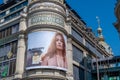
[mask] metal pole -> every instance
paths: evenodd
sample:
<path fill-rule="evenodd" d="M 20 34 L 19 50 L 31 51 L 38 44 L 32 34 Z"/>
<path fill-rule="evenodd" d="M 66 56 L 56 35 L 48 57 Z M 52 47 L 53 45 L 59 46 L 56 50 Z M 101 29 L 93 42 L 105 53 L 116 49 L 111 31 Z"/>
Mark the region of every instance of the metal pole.
<path fill-rule="evenodd" d="M 98 59 L 96 57 L 96 61 L 97 71 L 97 80 L 99 80 L 99 72 L 98 63 Z"/>

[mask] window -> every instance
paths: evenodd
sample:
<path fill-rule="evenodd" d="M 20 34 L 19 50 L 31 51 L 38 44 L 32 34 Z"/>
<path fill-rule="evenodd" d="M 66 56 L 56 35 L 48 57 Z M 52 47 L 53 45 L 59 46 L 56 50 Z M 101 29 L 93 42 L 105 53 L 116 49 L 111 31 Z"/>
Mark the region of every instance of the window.
<path fill-rule="evenodd" d="M 10 13 L 11 12 L 15 11 L 15 7 L 14 7 L 10 9 Z"/>
<path fill-rule="evenodd" d="M 95 52 L 95 48 L 92 44 L 87 41 L 86 42 L 86 47 L 92 51 L 93 52 Z"/>
<path fill-rule="evenodd" d="M 84 80 L 85 72 L 84 74 L 84 69 L 81 68 L 77 66 L 73 65 L 73 72 L 74 80 Z"/>
<path fill-rule="evenodd" d="M 83 51 L 82 51 L 73 45 L 73 60 L 74 60 L 79 63 L 83 65 L 84 64 L 83 57 Z"/>
<path fill-rule="evenodd" d="M 86 42 L 86 47 L 90 50 L 95 54 L 100 57 L 103 57 L 101 53 L 91 44 L 87 41 Z"/>
<path fill-rule="evenodd" d="M 86 60 L 85 64 L 86 62 L 86 67 L 91 70 L 92 68 L 91 61 L 92 63 L 92 58 L 91 54 L 87 54 Z"/>
<path fill-rule="evenodd" d="M 25 6 L 29 3 L 26 1 L 21 5 Z"/>
<path fill-rule="evenodd" d="M 5 12 L 1 13 L 0 14 L 0 18 L 4 16 L 5 16 Z"/>
<path fill-rule="evenodd" d="M 15 56 L 16 58 L 17 48 L 17 41 L 12 41 L 14 42 L 11 42 L 7 44 L 0 46 L 0 77 L 4 78 L 2 77 L 4 77 L 13 75 L 15 72 L 16 60 Z"/>
<path fill-rule="evenodd" d="M 16 6 L 16 10 L 22 7 L 22 5 L 20 4 Z"/>
<path fill-rule="evenodd" d="M 11 15 L 10 14 L 10 19 L 15 18 L 16 17 L 16 13 L 15 13 Z"/>
<path fill-rule="evenodd" d="M 2 34 L 0 31 L 0 40 L 2 37 L 1 33 Z"/>
<path fill-rule="evenodd" d="M 80 78 L 79 67 L 78 67 L 74 65 L 73 68 L 73 72 L 74 80 L 80 80 Z"/>
<path fill-rule="evenodd" d="M 5 29 L 5 38 L 7 35 L 7 29 Z"/>
<path fill-rule="evenodd" d="M 4 51 L 5 49 L 4 54 L 5 55 L 7 55 L 10 50 L 11 46 L 10 48 L 10 44 L 6 44 L 4 47 Z"/>
<path fill-rule="evenodd" d="M 92 80 L 92 76 L 90 72 L 87 71 L 86 73 L 87 75 L 86 74 L 87 78 L 85 79 L 89 80 Z"/>
<path fill-rule="evenodd" d="M 20 10 L 15 13 L 8 16 L 6 16 L 4 20 L 7 21 L 19 16 L 20 14 L 23 10 Z"/>
<path fill-rule="evenodd" d="M 7 21 L 11 19 L 11 16 L 7 16 L 6 18 L 5 16 L 5 21 Z"/>
<path fill-rule="evenodd" d="M 17 42 L 15 41 L 11 43 L 11 52 L 13 53 L 13 57 L 15 57 L 17 52 Z"/>
<path fill-rule="evenodd" d="M 85 77 L 85 73 L 84 69 L 80 68 L 79 67 L 80 79 L 81 80 L 85 80 L 84 77 Z"/>
<path fill-rule="evenodd" d="M 4 56 L 4 46 L 0 46 L 0 57 Z"/>
<path fill-rule="evenodd" d="M 17 60 L 13 59 L 9 61 L 7 61 L 1 62 L 0 65 L 0 77 L 2 78 L 8 76 L 10 76 L 15 73 L 15 68 L 16 62 L 15 61 Z"/>
<path fill-rule="evenodd" d="M 10 11 L 11 12 L 13 12 L 19 9 L 20 9 L 28 4 L 28 2 L 26 1 L 16 6 L 11 8 Z"/>
<path fill-rule="evenodd" d="M 17 50 L 17 41 L 12 41 L 14 42 L 11 42 L 7 44 L 0 46 L 0 57 L 3 57 L 4 56 L 12 58 L 16 56 Z"/>
<path fill-rule="evenodd" d="M 3 30 L 1 34 L 2 34 L 2 38 L 6 37 L 5 36 L 5 30 Z"/>
<path fill-rule="evenodd" d="M 8 74 L 8 68 L 9 62 L 8 61 L 6 62 L 1 63 L 0 70 L 0 76 L 2 77 L 6 77 Z"/>
<path fill-rule="evenodd" d="M 102 52 L 101 54 L 98 50 L 95 51 L 98 57 L 99 56 L 101 58 L 103 58 Z"/>
<path fill-rule="evenodd" d="M 15 24 L 17 25 L 12 26 L 12 34 L 16 33 L 17 31 L 18 33 L 19 24 Z"/>
<path fill-rule="evenodd" d="M 11 35 L 11 27 L 9 27 L 8 30 L 7 34 L 9 35 L 7 36 Z"/>
<path fill-rule="evenodd" d="M 3 38 L 7 37 L 8 36 L 17 32 L 18 32 L 19 26 L 19 24 L 15 24 L 15 25 L 9 27 L 5 29 L 0 31 L 0 39 Z"/>
<path fill-rule="evenodd" d="M 9 28 L 6 28 L 6 32 L 7 30 L 6 35 L 7 36 L 11 35 L 7 32 L 9 32 Z"/>
<path fill-rule="evenodd" d="M 9 75 L 11 75 L 15 73 L 15 70 L 16 66 L 15 68 L 16 63 L 15 59 L 14 59 L 10 61 L 9 71 Z"/>
<path fill-rule="evenodd" d="M 72 28 L 72 36 L 78 40 L 78 41 L 82 43 L 83 41 L 83 39 L 81 35 L 80 36 L 80 32 L 79 34 L 78 31 Z"/>

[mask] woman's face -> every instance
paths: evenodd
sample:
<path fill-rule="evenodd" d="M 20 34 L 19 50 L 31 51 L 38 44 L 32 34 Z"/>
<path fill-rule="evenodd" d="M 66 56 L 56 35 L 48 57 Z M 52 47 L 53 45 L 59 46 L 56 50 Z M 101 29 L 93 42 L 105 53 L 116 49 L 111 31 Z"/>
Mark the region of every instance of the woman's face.
<path fill-rule="evenodd" d="M 62 35 L 57 35 L 56 38 L 56 48 L 59 50 L 63 50 L 63 40 L 61 36 Z"/>

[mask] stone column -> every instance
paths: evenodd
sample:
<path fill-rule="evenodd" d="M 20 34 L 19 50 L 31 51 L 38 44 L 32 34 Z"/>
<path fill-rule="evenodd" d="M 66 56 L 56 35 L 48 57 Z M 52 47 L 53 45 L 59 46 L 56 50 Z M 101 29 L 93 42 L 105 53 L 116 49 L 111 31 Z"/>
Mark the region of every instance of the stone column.
<path fill-rule="evenodd" d="M 24 71 L 25 55 L 26 46 L 25 43 L 25 37 L 24 32 L 26 29 L 26 19 L 23 15 L 22 13 L 21 17 L 22 16 L 20 20 L 19 29 L 20 35 L 19 33 L 18 40 L 17 53 L 16 65 L 15 78 L 15 79 L 19 79 L 22 78 Z"/>
<path fill-rule="evenodd" d="M 68 80 L 74 80 L 73 77 L 73 61 L 72 48 L 72 42 L 71 38 L 69 38 L 67 44 L 67 60 L 68 64 L 67 62 L 68 66 L 68 70 L 67 75 Z"/>
<path fill-rule="evenodd" d="M 87 52 L 85 51 L 83 51 L 83 63 L 85 68 L 84 75 L 84 79 L 87 80 Z"/>

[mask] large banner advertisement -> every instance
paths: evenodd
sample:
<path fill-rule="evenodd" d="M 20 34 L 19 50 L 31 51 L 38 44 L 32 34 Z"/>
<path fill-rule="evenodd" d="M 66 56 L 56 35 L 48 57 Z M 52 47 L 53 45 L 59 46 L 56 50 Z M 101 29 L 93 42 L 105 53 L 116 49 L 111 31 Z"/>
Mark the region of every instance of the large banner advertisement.
<path fill-rule="evenodd" d="M 67 68 L 66 50 L 66 39 L 65 35 L 62 35 L 64 34 L 58 32 L 44 31 L 37 31 L 39 32 L 35 32 L 28 34 L 28 42 L 27 53 L 26 68 L 27 70 L 31 69 L 42 68 L 48 68 L 57 69 L 66 70 Z"/>

